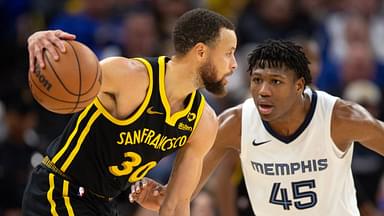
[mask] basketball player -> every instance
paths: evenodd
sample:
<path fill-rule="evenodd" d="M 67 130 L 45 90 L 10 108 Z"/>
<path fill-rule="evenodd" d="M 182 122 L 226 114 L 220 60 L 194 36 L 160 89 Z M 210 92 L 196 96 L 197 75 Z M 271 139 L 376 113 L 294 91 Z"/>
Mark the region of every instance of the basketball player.
<path fill-rule="evenodd" d="M 270 40 L 257 46 L 249 56 L 250 89 L 252 94 L 252 99 L 248 99 L 242 104 L 227 110 L 219 116 L 220 125 L 215 143 L 204 160 L 202 176 L 197 190 L 198 192 L 211 172 L 217 165 L 226 153 L 233 150 L 239 153 L 249 196 L 254 213 L 259 216 L 282 215 L 327 215 L 332 216 L 359 215 L 355 195 L 355 190 L 351 170 L 351 160 L 353 149 L 353 142 L 357 141 L 372 150 L 384 155 L 384 123 L 374 118 L 361 106 L 330 95 L 324 92 L 310 89 L 311 79 L 308 67 L 308 61 L 301 48 L 291 42 Z M 168 193 L 166 187 L 162 187 L 152 180 L 146 179 L 132 186 L 130 198 L 149 208 L 156 210 L 164 195 Z"/>
<path fill-rule="evenodd" d="M 175 26 L 173 35 L 176 54 L 172 57 L 140 58 L 131 59 L 120 57 L 108 58 L 100 62 L 102 69 L 102 84 L 100 92 L 91 105 L 74 115 L 61 135 L 51 143 L 47 150 L 47 155 L 40 166 L 35 169 L 25 192 L 23 203 L 23 215 L 115 215 L 116 211 L 110 201 L 133 183 L 143 178 L 158 162 L 161 158 L 178 150 L 177 157 L 169 182 L 169 190 L 160 209 L 160 216 L 180 216 L 189 215 L 189 205 L 191 196 L 200 178 L 203 160 L 214 141 L 218 127 L 217 117 L 198 90 L 203 87 L 215 94 L 225 94 L 226 77 L 234 71 L 237 65 L 234 55 L 237 42 L 233 24 L 223 16 L 205 9 L 194 9 L 181 16 Z M 73 35 L 60 31 L 41 31 L 29 37 L 30 70 L 34 70 L 34 62 L 44 68 L 42 53 L 44 48 L 58 59 L 60 54 L 55 51 L 55 46 L 65 52 L 62 40 L 75 39 Z"/>

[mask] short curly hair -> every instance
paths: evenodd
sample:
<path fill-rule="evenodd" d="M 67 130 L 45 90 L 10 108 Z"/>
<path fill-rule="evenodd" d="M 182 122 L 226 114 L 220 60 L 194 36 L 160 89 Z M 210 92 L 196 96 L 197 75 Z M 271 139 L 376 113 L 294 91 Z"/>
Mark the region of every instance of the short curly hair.
<path fill-rule="evenodd" d="M 189 11 L 182 15 L 176 22 L 173 33 L 173 41 L 176 54 L 180 55 L 184 55 L 193 47 L 198 43 L 201 42 L 209 46 L 213 44 L 219 35 L 221 28 L 227 28 L 225 29 L 235 30 L 234 24 L 230 20 L 223 16 L 215 12 L 206 9 L 198 8 Z"/>
<path fill-rule="evenodd" d="M 302 47 L 293 43 L 289 41 L 279 40 L 268 40 L 264 42 L 259 44 L 258 44 L 256 48 L 249 54 L 248 59 L 248 71 L 251 75 L 252 70 L 259 68 L 280 68 L 284 66 L 288 68 L 293 70 L 296 74 L 298 79 L 299 78 L 303 77 L 305 81 L 305 85 L 309 85 L 312 83 L 312 79 L 308 65 L 310 63 L 303 51 Z"/>

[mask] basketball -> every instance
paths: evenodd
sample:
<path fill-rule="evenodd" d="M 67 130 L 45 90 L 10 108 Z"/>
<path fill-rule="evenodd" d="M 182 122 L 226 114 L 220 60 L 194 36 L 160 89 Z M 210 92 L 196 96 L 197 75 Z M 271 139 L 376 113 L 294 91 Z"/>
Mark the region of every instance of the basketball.
<path fill-rule="evenodd" d="M 76 41 L 71 40 L 64 42 L 66 47 L 66 53 L 61 53 L 57 47 L 56 49 L 60 56 L 59 60 L 56 62 L 49 52 L 45 51 L 43 53 L 45 65 L 44 69 L 40 68 L 37 63 L 34 71 L 28 73 L 29 86 L 33 96 L 38 103 L 51 112 L 62 114 L 68 114 L 80 111 L 90 104 L 97 95 L 100 89 L 101 83 L 101 71 L 98 59 L 94 53 L 85 45 Z"/>

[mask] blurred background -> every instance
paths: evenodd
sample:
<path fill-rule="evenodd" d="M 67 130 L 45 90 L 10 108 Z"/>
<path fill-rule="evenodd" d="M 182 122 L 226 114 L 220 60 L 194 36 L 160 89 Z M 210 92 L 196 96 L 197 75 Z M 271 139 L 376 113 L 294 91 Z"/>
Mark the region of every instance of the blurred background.
<path fill-rule="evenodd" d="M 50 113 L 34 102 L 30 94 L 27 79 L 28 64 L 27 37 L 36 31 L 50 29 L 60 29 L 77 35 L 77 39 L 90 47 L 100 59 L 118 55 L 128 57 L 166 55 L 172 55 L 171 32 L 175 20 L 186 11 L 198 7 L 208 8 L 218 12 L 229 18 L 236 24 L 239 41 L 236 53 L 239 65 L 236 73 L 230 78 L 228 95 L 223 98 L 218 98 L 206 93 L 206 97 L 218 114 L 228 107 L 240 103 L 249 96 L 248 89 L 248 75 L 245 71 L 247 55 L 257 43 L 269 38 L 290 39 L 302 45 L 311 63 L 310 67 L 314 82 L 314 87 L 340 97 L 357 102 L 366 107 L 376 118 L 383 119 L 384 113 L 383 97 L 384 85 L 384 4 L 382 0 L 133 0 L 0 0 L 0 156 L 0 216 L 21 216 L 20 210 L 22 195 L 31 169 L 39 163 L 46 147 L 52 139 L 59 135 L 68 120 L 69 116 Z M 384 162 L 383 157 L 356 144 L 352 166 L 356 183 L 359 206 L 362 215 L 384 215 L 384 193 L 382 177 Z M 192 216 L 241 215 L 252 215 L 237 157 L 229 156 L 222 163 L 228 165 L 225 169 L 236 194 L 230 201 L 234 209 L 233 213 L 223 210 L 223 196 L 220 192 L 217 182 L 209 182 L 206 187 L 192 203 Z M 122 216 L 149 216 L 157 214 L 127 203 L 127 193 L 123 193 L 117 200 Z M 151 172 L 150 176 L 163 183 L 167 182 L 174 155 L 162 160 L 159 166 Z"/>

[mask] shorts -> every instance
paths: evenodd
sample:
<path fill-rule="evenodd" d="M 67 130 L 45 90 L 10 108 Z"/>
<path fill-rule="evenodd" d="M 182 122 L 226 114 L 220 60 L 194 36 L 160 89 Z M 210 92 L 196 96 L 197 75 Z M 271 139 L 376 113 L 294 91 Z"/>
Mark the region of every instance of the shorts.
<path fill-rule="evenodd" d="M 29 181 L 24 193 L 22 205 L 22 215 L 27 216 L 47 216 L 66 215 L 73 216 L 71 215 L 108 216 L 115 216 L 119 215 L 114 201 L 109 201 L 103 200 L 91 194 L 86 192 L 84 188 L 76 185 L 70 182 L 59 175 L 52 172 L 47 168 L 42 165 L 38 165 L 33 171 L 29 179 Z"/>

